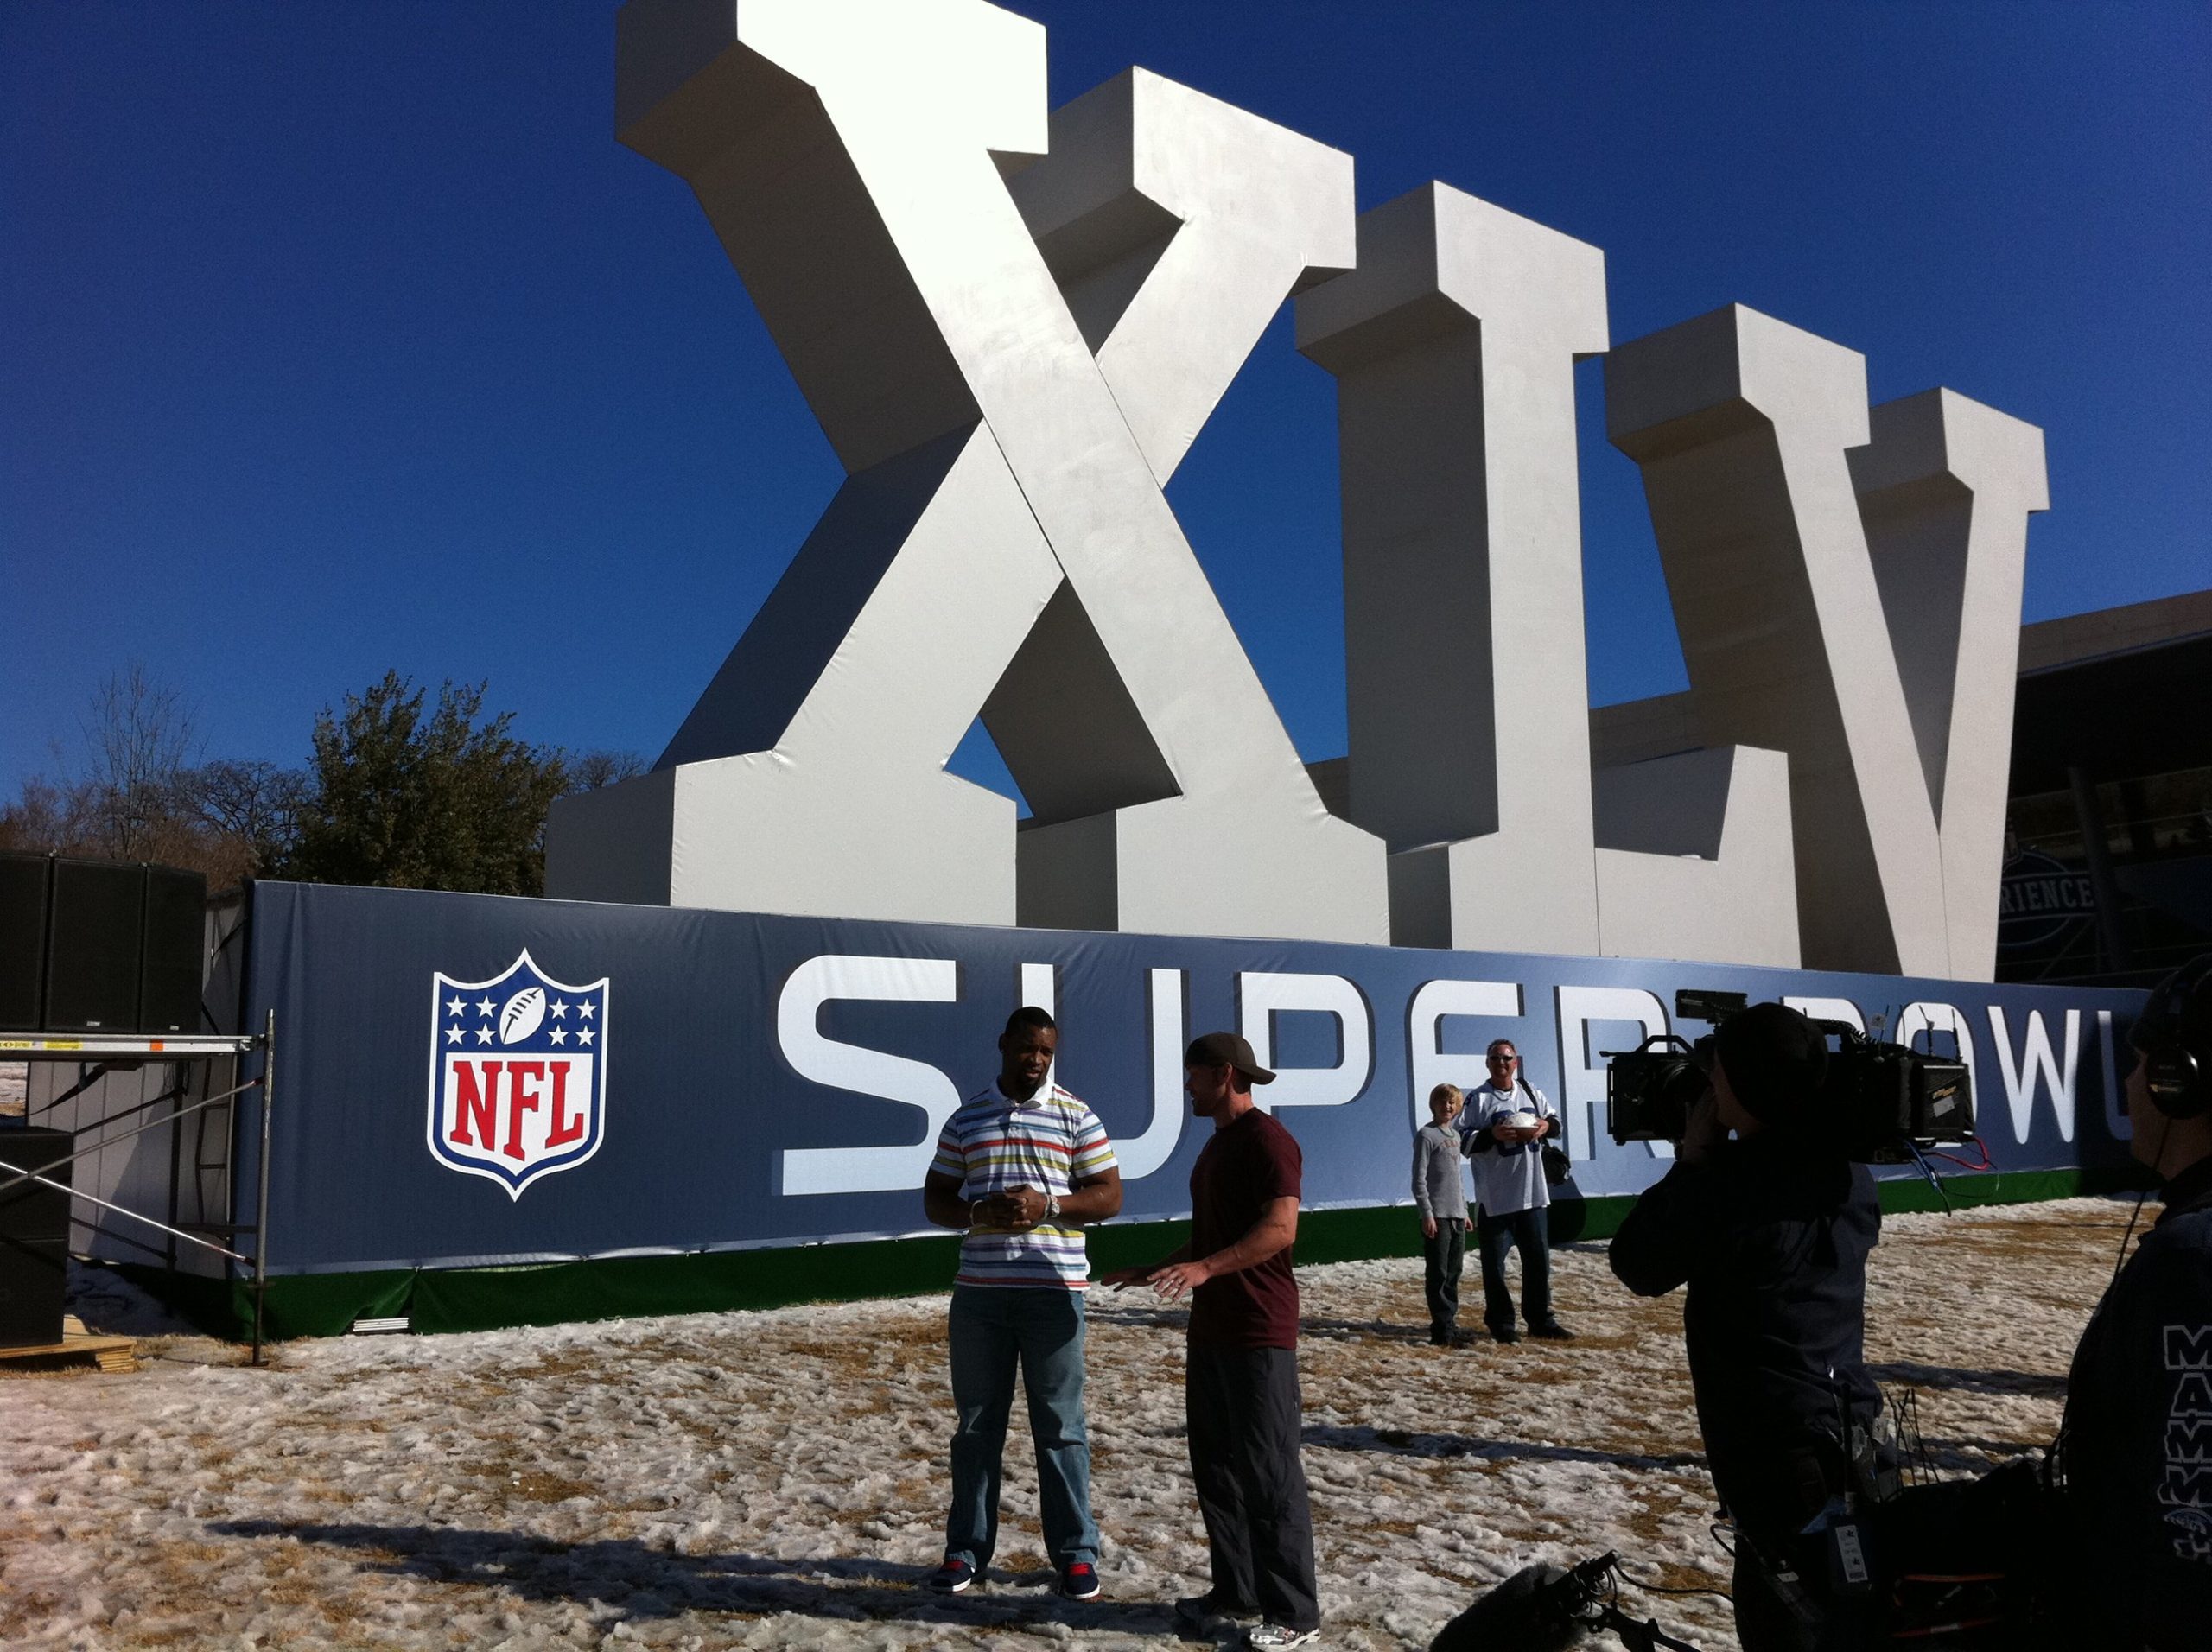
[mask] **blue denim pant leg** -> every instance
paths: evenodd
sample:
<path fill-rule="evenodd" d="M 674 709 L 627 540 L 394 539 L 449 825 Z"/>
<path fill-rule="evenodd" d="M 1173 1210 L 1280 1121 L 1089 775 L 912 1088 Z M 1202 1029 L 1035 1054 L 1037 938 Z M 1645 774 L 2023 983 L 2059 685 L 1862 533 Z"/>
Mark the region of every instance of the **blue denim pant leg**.
<path fill-rule="evenodd" d="M 1554 1321 L 1548 1209 L 1539 1206 L 1517 1214 L 1515 1236 L 1521 1252 L 1522 1290 L 1522 1308 L 1525 1322 L 1532 1327 L 1550 1325 Z"/>
<path fill-rule="evenodd" d="M 1512 1330 L 1515 1318 L 1514 1306 L 1505 1275 L 1506 1254 L 1513 1243 L 1512 1217 L 1493 1216 L 1484 1208 L 1477 1218 L 1480 1270 L 1484 1295 L 1485 1325 L 1494 1333 Z"/>
<path fill-rule="evenodd" d="M 1530 1326 L 1550 1324 L 1553 1317 L 1547 1210 L 1540 1208 L 1495 1216 L 1484 1210 L 1478 1217 L 1481 1269 L 1485 1299 L 1485 1323 L 1493 1332 L 1514 1327 L 1514 1307 L 1505 1274 L 1506 1252 L 1517 1247 L 1522 1255 L 1522 1311 Z"/>
<path fill-rule="evenodd" d="M 957 1424 L 951 1444 L 952 1496 L 947 1519 L 945 1553 L 982 1569 L 995 1552 L 1003 1446 L 1019 1355 L 1016 1340 L 1002 1305 L 994 1301 L 1007 1293 L 956 1286 L 948 1318 L 949 1360 Z"/>
<path fill-rule="evenodd" d="M 1056 1566 L 1096 1560 L 1099 1538 L 1089 1506 L 1089 1447 L 1083 1407 L 1084 1320 L 1082 1293 L 1078 1291 L 959 1287 L 954 1290 L 949 1319 L 950 1367 L 957 1420 L 951 1446 L 952 1497 L 947 1522 L 946 1553 L 982 1568 L 995 1554 L 1004 1441 L 1018 1369 L 1024 1382 L 1039 1471 L 1042 1521 L 1047 1549 Z"/>
<path fill-rule="evenodd" d="M 1056 1566 L 1096 1561 L 1100 1538 L 1089 1503 L 1090 1455 L 1084 1400 L 1086 1318 L 1082 1291 L 1065 1290 L 1012 1293 L 1031 1299 L 1020 1312 L 1021 1362 L 1039 1482 L 1041 1522 L 1048 1554 Z"/>

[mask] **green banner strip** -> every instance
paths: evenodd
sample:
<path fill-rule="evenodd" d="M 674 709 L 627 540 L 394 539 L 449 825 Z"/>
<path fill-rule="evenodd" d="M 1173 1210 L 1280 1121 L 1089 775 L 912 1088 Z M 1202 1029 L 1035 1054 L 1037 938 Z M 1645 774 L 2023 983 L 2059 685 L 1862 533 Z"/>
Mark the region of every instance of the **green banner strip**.
<path fill-rule="evenodd" d="M 449 1332 L 645 1316 L 773 1307 L 810 1302 L 914 1295 L 947 1290 L 955 1268 L 957 1240 L 946 1236 L 478 1268 L 380 1270 L 283 1276 L 270 1280 L 264 1326 L 271 1339 L 345 1334 L 359 1318 L 406 1318 L 416 1332 Z M 1306 1212 L 1300 1219 L 1296 1256 L 1304 1265 L 1420 1255 L 1420 1223 L 1410 1205 Z M 242 1339 L 251 1325 L 251 1289 L 245 1281 L 208 1280 L 137 1264 L 118 1269 L 210 1335 Z M 2125 1171 L 2058 1170 L 1956 1176 L 1943 1183 L 1951 1207 L 2037 1202 L 2133 1188 L 2139 1184 Z M 1092 1229 L 1089 1247 L 1094 1274 L 1157 1260 L 1187 1241 L 1187 1223 L 1152 1223 Z M 1603 1240 L 1614 1232 L 1633 1198 L 1623 1197 L 1554 1203 L 1550 1233 L 1555 1244 Z M 1942 1198 L 1918 1178 L 1881 1183 L 1883 1209 L 1891 1213 L 1941 1210 Z"/>

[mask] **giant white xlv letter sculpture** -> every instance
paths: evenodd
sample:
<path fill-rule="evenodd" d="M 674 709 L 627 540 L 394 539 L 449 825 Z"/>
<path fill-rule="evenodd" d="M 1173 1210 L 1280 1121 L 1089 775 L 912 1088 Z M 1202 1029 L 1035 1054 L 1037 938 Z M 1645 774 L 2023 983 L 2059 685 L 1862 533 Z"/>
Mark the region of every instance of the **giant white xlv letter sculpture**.
<path fill-rule="evenodd" d="M 1309 270 L 1352 261 L 1350 158 L 1149 76 L 1129 75 L 1063 112 L 1052 154 L 1010 190 L 1002 169 L 1047 150 L 1042 29 L 982 3 L 721 3 L 633 4 L 622 13 L 619 128 L 624 141 L 690 180 L 849 474 L 842 491 L 649 778 L 560 822 L 556 889 L 577 856 L 579 892 L 771 911 L 1371 941 L 1388 938 L 1382 845 L 1325 810 L 1160 491 L 1271 315 Z M 1036 816 L 1018 838 L 1010 803 L 943 771 L 979 711 Z"/>
<path fill-rule="evenodd" d="M 1607 362 L 1611 435 L 1643 466 L 1689 671 L 1696 750 L 1660 749 L 1593 772 L 1584 654 L 1573 363 L 1609 349 L 1600 252 L 1439 184 L 1354 219 L 1350 157 L 1141 70 L 1046 115 L 1043 30 L 981 0 L 630 0 L 620 20 L 619 135 L 690 181 L 849 473 L 844 486 L 650 776 L 558 805 L 548 839 L 553 894 L 832 915 L 1675 956 L 1987 975 L 1991 965 L 2025 513 L 2044 507 L 2039 433 L 1943 391 L 1867 411 L 1859 358 L 1761 316 L 1730 309 L 1621 348 Z M 1299 292 L 1299 346 L 1338 381 L 1351 745 L 1340 819 L 1325 809 L 1166 505 L 1163 487 L 1275 311 Z M 944 769 L 979 715 L 1034 816 Z"/>
<path fill-rule="evenodd" d="M 1993 971 L 2027 514 L 2047 508 L 2041 431 L 1943 390 L 1867 409 L 1863 357 L 1754 312 L 1732 307 L 1625 346 L 1606 362 L 1611 439 L 1640 463 L 1682 640 L 1695 728 L 1707 740 L 1743 740 L 1789 752 L 1798 905 L 1807 962 L 1834 968 L 1988 979 Z"/>
<path fill-rule="evenodd" d="M 1725 748 L 1664 757 L 1592 778 L 1585 658 L 1573 365 L 1608 345 L 1602 256 L 1596 249 L 1440 185 L 1415 191 L 1361 218 L 1357 269 L 1299 300 L 1299 346 L 1338 377 L 1342 458 L 1351 818 L 1391 842 L 1393 932 L 1400 943 L 1797 963 L 1797 913 L 1787 899 L 1791 858 L 1785 759 L 1777 751 Z"/>

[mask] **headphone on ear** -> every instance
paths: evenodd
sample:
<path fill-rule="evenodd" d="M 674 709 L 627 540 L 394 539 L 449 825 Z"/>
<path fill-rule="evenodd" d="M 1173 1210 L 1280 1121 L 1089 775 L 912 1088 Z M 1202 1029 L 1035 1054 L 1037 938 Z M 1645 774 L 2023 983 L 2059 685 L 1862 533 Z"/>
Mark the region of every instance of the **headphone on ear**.
<path fill-rule="evenodd" d="M 2133 1032 L 2132 1041 L 2141 1054 L 2147 1094 L 2158 1112 L 2172 1120 L 2192 1119 L 2212 1111 L 2212 954 L 2183 966 L 2152 991 Z M 2200 997 L 2208 1001 L 2201 1008 L 2196 1003 Z"/>

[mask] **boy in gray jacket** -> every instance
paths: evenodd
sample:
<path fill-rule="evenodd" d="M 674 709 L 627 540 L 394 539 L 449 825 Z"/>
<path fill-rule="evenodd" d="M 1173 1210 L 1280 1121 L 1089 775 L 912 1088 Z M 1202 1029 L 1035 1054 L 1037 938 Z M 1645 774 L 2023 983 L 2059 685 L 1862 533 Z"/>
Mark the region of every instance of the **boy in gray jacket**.
<path fill-rule="evenodd" d="M 1423 1229 L 1426 1295 L 1431 1319 L 1431 1344 L 1440 1346 L 1462 1346 L 1471 1340 L 1455 1330 L 1459 1286 L 1464 1257 L 1467 1204 L 1461 1140 L 1453 1125 L 1464 1104 L 1463 1092 L 1455 1085 L 1444 1083 L 1434 1087 L 1428 1100 L 1433 1121 L 1416 1131 L 1413 1168 L 1413 1191 Z"/>

